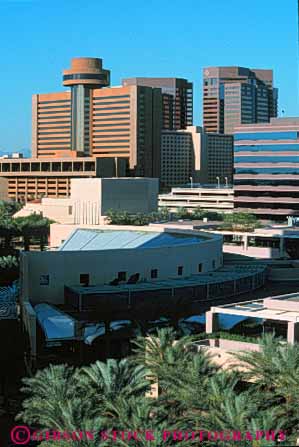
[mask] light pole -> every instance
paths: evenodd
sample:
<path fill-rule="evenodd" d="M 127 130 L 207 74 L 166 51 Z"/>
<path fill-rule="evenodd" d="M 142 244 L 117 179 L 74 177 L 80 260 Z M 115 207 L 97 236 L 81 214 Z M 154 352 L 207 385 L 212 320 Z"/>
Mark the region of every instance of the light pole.
<path fill-rule="evenodd" d="M 228 189 L 228 179 L 229 178 L 225 177 L 225 184 Z"/>
<path fill-rule="evenodd" d="M 217 175 L 216 180 L 217 180 L 218 188 L 220 188 L 220 177 L 218 176 Z"/>

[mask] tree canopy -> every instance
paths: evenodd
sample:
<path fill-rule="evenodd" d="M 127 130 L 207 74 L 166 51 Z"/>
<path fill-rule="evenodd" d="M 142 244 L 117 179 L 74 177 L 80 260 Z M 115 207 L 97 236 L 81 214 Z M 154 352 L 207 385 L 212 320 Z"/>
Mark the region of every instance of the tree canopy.
<path fill-rule="evenodd" d="M 34 376 L 23 380 L 25 397 L 22 410 L 17 419 L 28 424 L 33 424 L 42 430 L 50 426 L 54 429 L 71 432 L 79 427 L 82 431 L 95 430 L 94 441 L 73 441 L 71 445 L 96 446 L 164 446 L 167 439 L 167 445 L 194 445 L 221 447 L 239 445 L 260 447 L 278 445 L 295 445 L 299 430 L 299 345 L 291 346 L 268 336 L 260 340 L 260 351 L 235 354 L 236 362 L 247 365 L 244 372 L 219 369 L 205 349 L 198 350 L 191 336 L 176 340 L 175 331 L 163 328 L 151 337 L 138 337 L 132 357 L 121 360 L 111 359 L 75 369 L 66 365 L 51 365 Z M 220 438 L 212 441 L 204 438 L 199 442 L 199 438 L 187 438 L 192 431 L 232 433 L 237 432 L 247 433 L 247 438 L 242 438 L 242 442 Z M 256 433 L 262 430 L 285 434 L 272 439 L 260 434 L 257 440 Z M 154 436 L 155 442 L 149 440 L 145 432 L 138 434 L 138 443 L 133 435 L 143 428 Z M 152 384 L 157 384 L 159 392 L 156 398 L 148 396 Z M 111 430 L 124 431 L 126 436 L 112 440 Z M 55 442 L 43 442 L 42 447 L 55 446 Z M 185 441 L 178 444 L 177 439 L 181 436 Z M 131 439 L 127 438 L 131 431 Z"/>

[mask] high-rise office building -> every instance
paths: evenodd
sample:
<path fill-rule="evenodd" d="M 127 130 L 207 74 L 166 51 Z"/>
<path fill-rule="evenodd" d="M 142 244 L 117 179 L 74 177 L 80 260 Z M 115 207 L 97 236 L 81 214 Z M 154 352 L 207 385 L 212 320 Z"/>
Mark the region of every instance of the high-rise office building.
<path fill-rule="evenodd" d="M 162 90 L 163 102 L 163 129 L 168 130 L 180 130 L 193 125 L 193 84 L 185 79 L 177 78 L 151 78 L 138 77 L 136 78 L 128 78 L 123 80 L 123 86 L 135 85 L 138 86 L 145 86 L 155 88 L 159 88 Z"/>
<path fill-rule="evenodd" d="M 199 182 L 205 184 L 228 185 L 232 184 L 233 163 L 233 137 L 229 135 L 215 134 L 204 133 L 202 128 L 198 126 L 189 126 L 184 130 L 174 131 L 162 130 L 161 147 L 161 187 L 166 190 L 173 186 L 182 185 L 190 182 L 190 177 L 192 182 Z"/>
<path fill-rule="evenodd" d="M 233 135 L 228 135 L 209 133 L 204 134 L 205 162 L 207 169 L 205 175 L 205 183 L 223 185 L 227 186 L 232 184 L 233 180 Z"/>
<path fill-rule="evenodd" d="M 252 212 L 262 218 L 278 220 L 285 220 L 288 215 L 299 216 L 299 118 L 275 118 L 268 124 L 243 125 L 236 128 L 234 138 L 234 170 L 235 206 L 238 211 Z"/>
<path fill-rule="evenodd" d="M 91 102 L 94 90 L 98 90 L 110 84 L 110 71 L 102 69 L 102 60 L 95 58 L 74 58 L 71 63 L 71 69 L 63 71 L 63 85 L 70 88 L 70 91 L 55 93 L 33 95 L 32 102 L 32 153 L 33 157 L 50 156 L 69 156 L 76 157 L 80 155 L 90 155 L 90 128 Z"/>
<path fill-rule="evenodd" d="M 135 175 L 159 177 L 160 155 L 160 135 L 162 124 L 162 98 L 160 89 L 136 85 L 130 85 L 122 87 L 109 87 L 110 71 L 102 69 L 102 60 L 91 58 L 77 58 L 72 60 L 71 69 L 63 71 L 63 86 L 70 87 L 71 91 L 56 93 L 33 95 L 32 145 L 32 153 L 34 157 L 72 157 L 85 156 L 108 157 L 123 157 L 128 159 L 131 172 Z"/>
<path fill-rule="evenodd" d="M 162 189 L 168 190 L 171 186 L 179 185 L 183 185 L 190 181 L 189 179 L 193 175 L 194 169 L 194 144 L 191 132 L 185 131 L 163 130 L 161 137 L 161 177 L 160 177 Z M 201 140 L 201 136 L 199 132 L 198 137 L 199 145 Z"/>
<path fill-rule="evenodd" d="M 232 134 L 235 126 L 242 124 L 267 123 L 273 117 L 277 117 L 277 112 L 278 90 L 273 87 L 273 70 L 250 69 L 241 67 L 209 67 L 204 69 L 203 74 L 203 118 L 205 131 L 219 133 Z"/>
<path fill-rule="evenodd" d="M 74 58 L 70 69 L 63 72 L 63 85 L 70 89 L 63 92 L 33 95 L 32 106 L 32 158 L 16 160 L 11 159 L 0 161 L 0 179 L 5 178 L 10 198 L 22 201 L 42 197 L 68 197 L 70 192 L 70 182 L 72 178 L 134 175 L 132 176 L 160 177 L 160 154 L 162 119 L 162 89 L 139 85 L 131 85 L 120 87 L 110 87 L 110 72 L 102 67 L 102 59 L 90 58 Z"/>

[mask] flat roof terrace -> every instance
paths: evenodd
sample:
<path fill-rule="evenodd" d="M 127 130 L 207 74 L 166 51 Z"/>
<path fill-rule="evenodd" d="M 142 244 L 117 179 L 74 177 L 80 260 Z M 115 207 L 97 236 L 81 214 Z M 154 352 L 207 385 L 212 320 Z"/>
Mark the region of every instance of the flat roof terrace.
<path fill-rule="evenodd" d="M 299 293 L 293 293 L 271 297 L 261 300 L 233 303 L 235 304 L 228 304 L 217 307 L 212 307 L 206 314 L 206 333 L 212 333 L 218 330 L 219 326 L 218 315 L 226 315 L 253 318 L 256 320 L 261 320 L 263 323 L 268 320 L 271 323 L 281 324 L 285 323 L 287 327 L 287 340 L 289 344 L 299 343 Z"/>
<path fill-rule="evenodd" d="M 134 284 L 103 285 L 87 286 L 65 286 L 64 301 L 64 311 L 89 312 L 98 317 L 106 315 L 115 318 L 126 318 L 130 315 L 137 319 L 153 318 L 168 314 L 191 314 L 208 310 L 213 303 L 225 301 L 228 297 L 240 294 L 258 288 L 264 284 L 266 267 L 257 266 L 250 268 L 235 267 L 228 269 L 224 268 L 212 273 L 194 275 L 185 279 L 173 279 L 150 282 L 142 282 Z"/>
<path fill-rule="evenodd" d="M 232 304 L 228 304 L 217 307 L 212 307 L 211 312 L 215 314 L 225 314 L 241 316 L 245 316 L 255 318 L 276 320 L 290 322 L 299 322 L 299 293 L 289 294 L 276 296 L 254 301 L 240 302 Z"/>

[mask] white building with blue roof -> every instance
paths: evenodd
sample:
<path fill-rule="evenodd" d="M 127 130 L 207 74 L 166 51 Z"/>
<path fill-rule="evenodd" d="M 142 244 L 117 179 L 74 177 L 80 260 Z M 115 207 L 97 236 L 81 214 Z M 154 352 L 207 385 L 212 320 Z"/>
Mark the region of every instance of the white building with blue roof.
<path fill-rule="evenodd" d="M 82 285 L 86 286 L 119 285 L 149 283 L 166 280 L 185 279 L 201 273 L 207 273 L 219 269 L 222 265 L 222 236 L 189 230 L 169 229 L 159 229 L 148 227 L 129 227 L 125 229 L 118 229 L 105 226 L 100 226 L 95 229 L 76 228 L 60 247 L 56 250 L 41 252 L 23 252 L 21 256 L 22 272 L 22 300 L 29 300 L 34 304 L 45 302 L 56 304 L 64 304 L 64 286 Z"/>

